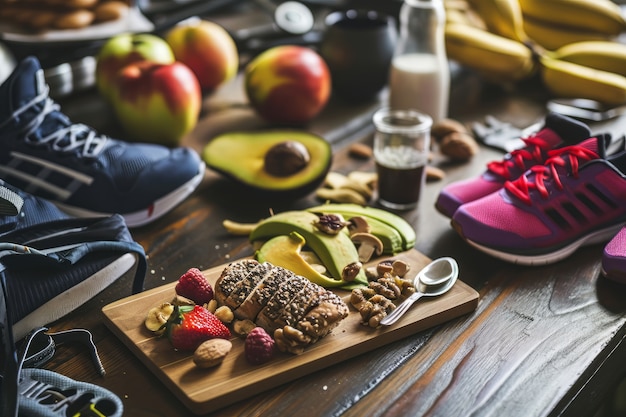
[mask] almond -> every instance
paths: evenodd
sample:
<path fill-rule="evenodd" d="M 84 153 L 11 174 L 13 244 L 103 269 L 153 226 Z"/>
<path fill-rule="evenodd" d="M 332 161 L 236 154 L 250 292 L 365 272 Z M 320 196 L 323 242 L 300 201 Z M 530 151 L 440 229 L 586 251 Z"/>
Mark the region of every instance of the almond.
<path fill-rule="evenodd" d="M 201 368 L 207 368 L 214 367 L 222 363 L 222 362 L 232 348 L 232 344 L 229 340 L 218 338 L 210 339 L 204 342 L 194 351 L 193 360 L 195 365 Z"/>

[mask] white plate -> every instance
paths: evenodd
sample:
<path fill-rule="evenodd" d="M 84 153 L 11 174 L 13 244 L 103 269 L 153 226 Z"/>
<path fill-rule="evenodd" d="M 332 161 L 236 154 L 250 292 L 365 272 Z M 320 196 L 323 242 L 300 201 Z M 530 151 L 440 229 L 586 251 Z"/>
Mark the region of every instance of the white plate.
<path fill-rule="evenodd" d="M 117 20 L 95 24 L 80 29 L 52 30 L 40 33 L 32 33 L 15 24 L 0 22 L 0 38 L 7 41 L 25 43 L 44 43 L 65 42 L 88 41 L 108 38 L 117 34 L 125 32 L 149 32 L 155 29 L 152 22 L 144 16 L 138 8 L 132 8 L 128 10 L 127 15 Z"/>

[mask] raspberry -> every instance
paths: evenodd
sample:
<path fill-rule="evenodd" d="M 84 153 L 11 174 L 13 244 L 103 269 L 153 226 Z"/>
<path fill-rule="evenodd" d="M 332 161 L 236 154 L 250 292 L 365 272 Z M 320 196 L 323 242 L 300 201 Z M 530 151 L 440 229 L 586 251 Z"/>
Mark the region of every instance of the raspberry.
<path fill-rule="evenodd" d="M 199 269 L 195 268 L 190 268 L 187 272 L 180 277 L 175 288 L 177 294 L 192 300 L 197 304 L 202 305 L 213 299 L 214 295 L 213 288 Z"/>
<path fill-rule="evenodd" d="M 261 327 L 256 327 L 249 332 L 245 340 L 245 354 L 246 358 L 251 364 L 258 365 L 267 362 L 273 358 L 275 349 L 275 342 L 269 334 Z"/>

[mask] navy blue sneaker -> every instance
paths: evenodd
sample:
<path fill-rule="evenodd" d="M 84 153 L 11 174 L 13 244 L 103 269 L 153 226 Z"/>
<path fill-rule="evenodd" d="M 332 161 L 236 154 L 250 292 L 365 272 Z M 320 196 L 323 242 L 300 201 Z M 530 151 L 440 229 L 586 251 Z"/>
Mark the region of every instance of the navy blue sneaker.
<path fill-rule="evenodd" d="M 162 216 L 181 202 L 198 187 L 204 175 L 205 165 L 194 150 L 184 147 L 173 148 L 152 144 L 129 143 L 101 135 L 88 126 L 72 122 L 48 96 L 49 86 L 45 83 L 43 71 L 37 59 L 29 56 L 22 61 L 0 87 L 0 178 L 30 194 L 52 201 L 67 212 L 79 217 L 90 217 L 122 214 L 129 228 L 144 225 Z"/>
<path fill-rule="evenodd" d="M 0 180 L 0 204 L 5 212 L 14 211 L 16 215 L 0 215 L 0 279 L 7 293 L 7 309 L 13 335 L 19 340 L 35 328 L 49 324 L 79 307 L 135 267 L 132 293 L 142 292 L 146 269 L 145 252 L 141 245 L 133 240 L 122 216 L 117 214 L 108 217 L 78 218 L 69 216 L 47 201 L 28 194 Z"/>

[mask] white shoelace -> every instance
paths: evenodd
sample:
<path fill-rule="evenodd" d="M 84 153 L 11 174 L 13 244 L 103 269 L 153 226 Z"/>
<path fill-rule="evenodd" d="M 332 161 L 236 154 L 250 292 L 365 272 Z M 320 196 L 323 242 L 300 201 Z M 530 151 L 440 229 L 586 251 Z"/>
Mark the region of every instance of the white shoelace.
<path fill-rule="evenodd" d="M 79 149 L 81 157 L 95 157 L 101 152 L 109 138 L 103 135 L 99 135 L 90 127 L 79 123 L 71 124 L 48 135 L 39 139 L 31 139 L 31 135 L 33 135 L 44 121 L 48 114 L 60 110 L 60 106 L 48 97 L 49 86 L 45 90 L 23 106 L 15 111 L 10 119 L 0 124 L 0 129 L 26 111 L 40 102 L 44 100 L 44 107 L 41 112 L 26 125 L 23 130 L 27 142 L 37 144 L 51 144 L 52 150 L 66 153 Z"/>

